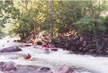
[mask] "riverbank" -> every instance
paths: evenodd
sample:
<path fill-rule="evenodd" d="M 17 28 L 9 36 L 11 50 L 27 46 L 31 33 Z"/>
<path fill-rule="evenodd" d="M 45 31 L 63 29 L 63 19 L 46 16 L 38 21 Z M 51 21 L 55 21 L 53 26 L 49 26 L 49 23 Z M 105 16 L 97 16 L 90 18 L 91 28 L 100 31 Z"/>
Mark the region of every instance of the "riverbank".
<path fill-rule="evenodd" d="M 92 35 L 87 35 L 89 36 L 85 35 L 86 36 L 82 35 L 76 35 L 69 33 L 65 33 L 63 34 L 60 36 L 59 36 L 56 38 L 52 40 L 52 44 L 56 46 L 54 47 L 60 48 L 64 48 L 62 49 L 68 50 L 71 52 L 69 53 L 81 54 L 85 54 L 86 56 L 86 54 L 90 55 L 91 54 L 95 56 L 108 56 L 108 35 L 102 35 L 98 36 L 98 39 L 95 39 Z M 98 40 L 98 48 L 96 48 L 96 44 L 97 46 L 96 41 Z"/>

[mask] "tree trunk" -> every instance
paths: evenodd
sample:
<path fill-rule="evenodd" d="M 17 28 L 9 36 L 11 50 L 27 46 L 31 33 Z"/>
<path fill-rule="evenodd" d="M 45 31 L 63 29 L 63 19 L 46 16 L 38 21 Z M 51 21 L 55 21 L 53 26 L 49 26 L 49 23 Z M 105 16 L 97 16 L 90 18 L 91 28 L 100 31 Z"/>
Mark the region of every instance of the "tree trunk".
<path fill-rule="evenodd" d="M 51 0 L 49 0 L 49 7 L 50 19 L 50 30 L 51 40 L 53 37 L 53 15 L 51 5 Z"/>
<path fill-rule="evenodd" d="M 96 49 L 99 49 L 98 37 L 98 33 L 97 35 L 98 31 L 98 27 L 96 21 L 95 22 L 95 35 L 96 45 Z"/>
<path fill-rule="evenodd" d="M 33 39 L 35 39 L 36 31 L 36 22 L 34 25 L 33 35 Z"/>

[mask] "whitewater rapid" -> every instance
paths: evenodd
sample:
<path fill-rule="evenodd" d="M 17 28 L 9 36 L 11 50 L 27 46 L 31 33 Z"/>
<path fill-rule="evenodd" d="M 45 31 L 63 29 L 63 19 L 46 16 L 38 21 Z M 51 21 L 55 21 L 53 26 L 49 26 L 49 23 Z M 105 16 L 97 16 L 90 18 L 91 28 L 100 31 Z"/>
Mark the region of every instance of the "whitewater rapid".
<path fill-rule="evenodd" d="M 22 50 L 23 51 L 11 54 L 4 55 L 0 55 L 0 62 L 3 61 L 12 61 L 19 65 L 26 65 L 41 66 L 45 66 L 50 67 L 48 66 L 52 67 L 58 65 L 63 65 L 65 64 L 72 67 L 81 68 L 85 69 L 98 73 L 108 73 L 108 57 L 96 57 L 88 55 L 83 55 L 71 54 L 70 55 L 68 51 L 65 51 L 61 49 L 60 48 L 58 52 L 52 52 L 49 54 L 45 54 L 44 51 L 38 48 L 31 46 L 32 47 L 22 47 L 21 46 Z M 14 43 L 13 40 L 18 38 L 3 38 L 5 39 L 1 39 L 0 42 L 0 48 L 8 47 L 14 45 L 19 45 L 18 43 Z M 35 61 L 29 61 L 18 59 L 11 59 L 11 57 L 15 57 L 19 55 L 17 54 L 26 54 L 29 53 L 33 56 L 31 57 L 38 59 Z M 7 42 L 7 40 L 10 40 L 10 42 Z M 82 72 L 85 73 L 90 73 L 88 72 Z M 4 45 L 6 46 L 3 46 Z"/>

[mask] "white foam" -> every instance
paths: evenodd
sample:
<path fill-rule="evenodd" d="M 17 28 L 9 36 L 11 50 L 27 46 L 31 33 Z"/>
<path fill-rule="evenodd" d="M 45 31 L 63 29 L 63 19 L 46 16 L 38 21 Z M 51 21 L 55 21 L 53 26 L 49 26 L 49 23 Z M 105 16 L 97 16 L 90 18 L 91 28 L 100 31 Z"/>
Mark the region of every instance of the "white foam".
<path fill-rule="evenodd" d="M 15 45 L 13 46 L 17 45 L 15 46 L 22 44 L 20 43 L 13 43 L 14 40 L 18 40 L 20 38 L 12 38 L 8 36 L 2 39 L 0 39 L 0 49 L 7 47 L 8 47 Z"/>

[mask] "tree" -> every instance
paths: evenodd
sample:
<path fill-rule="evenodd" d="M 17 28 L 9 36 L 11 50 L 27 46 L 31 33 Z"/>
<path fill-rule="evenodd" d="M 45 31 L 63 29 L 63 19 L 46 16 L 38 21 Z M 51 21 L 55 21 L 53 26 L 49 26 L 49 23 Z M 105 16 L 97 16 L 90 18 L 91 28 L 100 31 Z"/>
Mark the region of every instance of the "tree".
<path fill-rule="evenodd" d="M 47 1 L 43 1 L 31 0 L 32 1 L 25 0 L 21 0 L 19 1 L 13 1 L 15 2 L 11 11 L 11 13 L 9 13 L 12 19 L 14 20 L 13 24 L 12 28 L 13 27 L 12 31 L 17 34 L 23 39 L 29 36 L 30 36 L 33 31 L 39 32 L 42 31 L 47 30 L 48 33 L 50 31 L 52 35 L 54 32 L 58 33 L 62 33 L 67 32 L 73 30 L 74 30 L 80 34 L 86 35 L 84 34 L 89 33 L 93 35 L 91 36 L 96 36 L 100 35 L 98 33 L 97 35 L 98 31 L 105 31 L 106 28 L 104 24 L 104 18 L 99 15 L 105 10 L 107 10 L 107 4 L 102 1 L 102 3 L 101 3 L 97 1 L 51 1 L 51 3 Z M 35 23 L 35 29 L 37 30 L 32 30 L 34 29 L 34 25 Z"/>
<path fill-rule="evenodd" d="M 12 5 L 13 5 L 12 0 L 8 1 L 5 1 L 1 0 L 0 3 L 0 35 L 3 35 L 2 28 L 6 27 L 4 26 L 6 25 L 3 25 L 7 23 L 9 18 L 9 14 L 6 13 L 10 13 Z"/>

